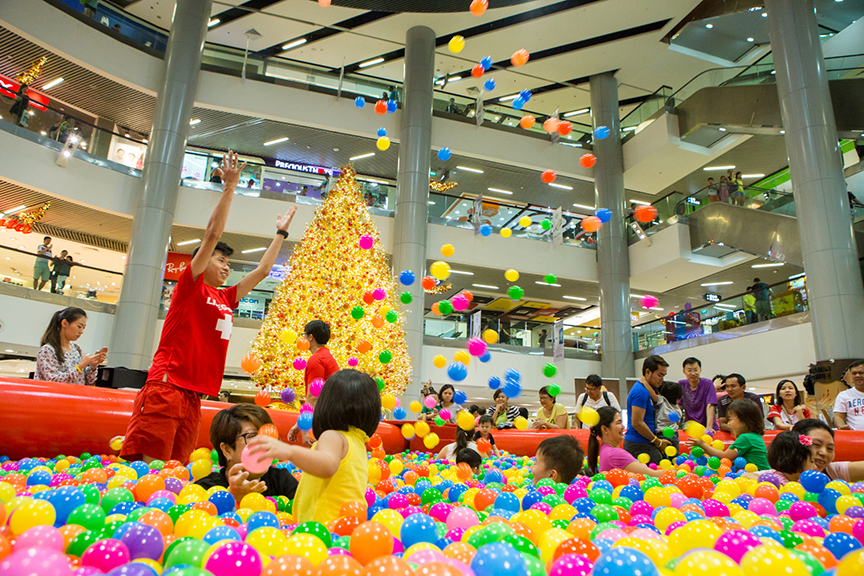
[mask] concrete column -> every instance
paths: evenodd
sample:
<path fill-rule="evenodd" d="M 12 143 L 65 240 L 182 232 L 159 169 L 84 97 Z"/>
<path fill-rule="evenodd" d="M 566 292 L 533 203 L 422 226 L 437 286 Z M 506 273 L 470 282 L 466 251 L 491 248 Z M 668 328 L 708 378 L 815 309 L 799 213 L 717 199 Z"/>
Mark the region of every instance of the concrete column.
<path fill-rule="evenodd" d="M 611 134 L 605 139 L 592 141 L 597 162 L 594 168 L 596 203 L 597 208 L 608 208 L 612 213 L 611 220 L 602 226 L 597 237 L 598 276 L 600 291 L 602 354 L 601 358 L 602 378 L 619 378 L 619 396 L 623 402 L 627 392 L 625 378 L 634 375 L 634 358 L 632 344 L 630 310 L 630 273 L 626 223 L 622 146 L 621 142 L 617 84 L 614 73 L 608 72 L 590 77 L 591 109 L 594 127 L 607 126 Z"/>
<path fill-rule="evenodd" d="M 807 278 L 807 288 L 817 360 L 862 358 L 864 354 L 864 293 L 853 231 L 840 150 L 825 66 L 812 0 L 766 0 L 766 4 L 776 78 L 798 221 L 801 246 Z"/>
<path fill-rule="evenodd" d="M 143 189 L 136 208 L 124 281 L 117 309 L 113 339 L 108 350 L 111 365 L 147 370 L 152 359 L 160 300 L 163 272 L 179 187 L 191 112 L 196 93 L 204 43 L 213 0 L 185 0 L 177 3 L 166 52 L 164 79 L 157 98 L 156 107 L 143 174 Z"/>
<path fill-rule="evenodd" d="M 408 30 L 406 37 L 405 75 L 399 139 L 400 147 L 397 181 L 398 195 L 395 210 L 393 251 L 393 267 L 396 274 L 404 270 L 412 270 L 417 278 L 409 289 L 415 299 L 404 309 L 404 325 L 408 352 L 412 359 L 412 374 L 407 394 L 412 397 L 419 394 L 420 370 L 422 365 L 424 294 L 420 281 L 425 269 L 431 144 L 435 42 L 435 32 L 426 26 L 417 26 Z"/>

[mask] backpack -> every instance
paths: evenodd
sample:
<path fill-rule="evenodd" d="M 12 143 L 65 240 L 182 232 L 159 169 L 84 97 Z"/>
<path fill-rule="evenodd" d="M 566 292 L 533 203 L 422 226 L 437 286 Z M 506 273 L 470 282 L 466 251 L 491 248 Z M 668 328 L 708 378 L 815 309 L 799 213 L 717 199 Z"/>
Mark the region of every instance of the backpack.
<path fill-rule="evenodd" d="M 610 402 L 608 394 L 609 394 L 608 391 L 603 391 L 602 394 L 607 406 L 611 406 L 611 402 Z M 583 396 L 582 402 L 580 406 L 580 409 L 585 406 L 586 403 L 588 398 L 587 393 L 584 393 Z"/>

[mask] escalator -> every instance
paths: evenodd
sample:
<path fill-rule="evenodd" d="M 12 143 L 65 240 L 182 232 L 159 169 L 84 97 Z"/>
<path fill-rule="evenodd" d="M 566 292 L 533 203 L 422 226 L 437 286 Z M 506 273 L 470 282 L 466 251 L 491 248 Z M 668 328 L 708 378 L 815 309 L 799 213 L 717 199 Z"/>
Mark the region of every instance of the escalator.
<path fill-rule="evenodd" d="M 719 258 L 738 251 L 803 268 L 804 264 L 801 249 L 797 218 L 765 210 L 746 208 L 718 202 L 706 205 L 687 217 L 690 231 L 691 248 L 693 253 Z M 859 255 L 864 255 L 864 231 L 860 231 L 856 228 L 854 233 Z"/>

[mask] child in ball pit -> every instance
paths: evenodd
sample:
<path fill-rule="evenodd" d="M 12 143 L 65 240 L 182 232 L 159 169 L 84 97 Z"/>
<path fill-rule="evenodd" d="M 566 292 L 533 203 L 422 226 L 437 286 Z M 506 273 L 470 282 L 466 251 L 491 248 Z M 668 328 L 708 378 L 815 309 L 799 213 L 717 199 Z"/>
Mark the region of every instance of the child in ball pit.
<path fill-rule="evenodd" d="M 734 461 L 739 456 L 744 458 L 747 462 L 756 466 L 758 470 L 766 470 L 770 468 L 768 459 L 766 457 L 767 450 L 762 436 L 764 432 L 764 419 L 761 407 L 747 398 L 742 398 L 731 403 L 727 409 L 727 424 L 732 431 L 735 441 L 728 449 L 717 449 L 709 445 L 703 439 L 691 439 L 686 442 L 689 447 L 697 446 L 702 448 L 705 454 Z"/>
<path fill-rule="evenodd" d="M 313 432 L 317 442 L 311 449 L 290 445 L 268 436 L 258 435 L 249 443 L 251 456 L 257 456 L 259 461 L 288 460 L 303 471 L 293 504 L 293 514 L 298 523 L 316 521 L 325 524 L 337 519 L 344 504 L 357 501 L 363 502 L 368 481 L 368 465 L 365 444 L 378 427 L 381 411 L 381 402 L 378 386 L 368 374 L 353 369 L 343 369 L 332 375 L 326 382 L 317 401 L 313 418 Z"/>
<path fill-rule="evenodd" d="M 496 457 L 501 457 L 500 451 L 497 447 L 493 435 L 491 434 L 494 424 L 494 418 L 490 415 L 484 415 L 479 417 L 479 430 L 475 432 L 473 440 L 478 443 L 478 447 L 486 448 L 486 442 L 489 446 L 488 450 L 480 450 L 484 452 L 488 455 L 489 452 L 494 453 Z M 482 440 L 485 442 L 480 442 Z"/>
<path fill-rule="evenodd" d="M 811 449 L 812 441 L 808 436 L 792 431 L 784 431 L 773 438 L 767 458 L 773 473 L 781 485 L 791 482 L 797 482 L 801 474 L 807 470 L 816 469 Z"/>
<path fill-rule="evenodd" d="M 241 461 L 241 452 L 258 434 L 258 430 L 266 424 L 272 424 L 272 420 L 266 410 L 254 404 L 237 404 L 228 409 L 218 412 L 211 423 L 210 432 L 210 439 L 217 452 L 220 470 L 200 479 L 196 483 L 206 489 L 216 486 L 226 487 L 238 504 L 246 494 L 257 492 L 269 497 L 281 495 L 290 499 L 294 498 L 298 483 L 292 474 L 285 469 L 271 467 L 264 474 L 252 474 L 243 468 Z"/>
<path fill-rule="evenodd" d="M 585 455 L 580 445 L 571 435 L 560 435 L 546 439 L 538 445 L 535 457 L 535 462 L 532 468 L 534 485 L 544 478 L 549 478 L 558 483 L 570 484 L 580 473 Z"/>
<path fill-rule="evenodd" d="M 481 454 L 470 448 L 464 448 L 458 452 L 456 456 L 456 465 L 463 463 L 467 464 L 475 475 L 479 475 L 481 473 L 482 459 Z"/>

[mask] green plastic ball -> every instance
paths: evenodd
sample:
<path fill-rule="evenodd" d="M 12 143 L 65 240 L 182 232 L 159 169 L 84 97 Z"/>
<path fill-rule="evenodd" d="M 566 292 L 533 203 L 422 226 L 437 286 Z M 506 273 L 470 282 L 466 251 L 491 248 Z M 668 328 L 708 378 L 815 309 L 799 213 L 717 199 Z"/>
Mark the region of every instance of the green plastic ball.
<path fill-rule="evenodd" d="M 708 459 L 708 467 L 712 469 L 713 470 L 718 470 L 721 464 L 720 458 L 716 457 L 717 456 L 713 456 Z"/>
<path fill-rule="evenodd" d="M 550 396 L 555 397 L 560 393 L 561 389 L 559 385 L 555 383 L 552 383 L 547 386 L 547 390 Z"/>
<path fill-rule="evenodd" d="M 385 387 L 385 381 L 381 378 L 376 376 L 375 380 L 377 385 L 379 389 L 379 391 L 383 391 Z"/>
<path fill-rule="evenodd" d="M 524 291 L 521 287 L 517 286 L 511 286 L 508 290 L 508 296 L 513 300 L 520 300 L 524 295 Z"/>
<path fill-rule="evenodd" d="M 394 310 L 390 310 L 385 314 L 385 318 L 388 323 L 395 323 L 398 319 L 398 313 Z"/>
<path fill-rule="evenodd" d="M 667 427 L 663 429 L 662 434 L 667 438 L 671 438 L 674 436 L 675 432 L 671 427 Z"/>
<path fill-rule="evenodd" d="M 557 278 L 555 275 L 551 274 L 546 274 L 544 277 L 544 281 L 548 284 L 556 284 L 557 282 Z"/>
<path fill-rule="evenodd" d="M 703 456 L 704 452 L 704 450 L 700 447 L 696 446 L 691 449 L 691 454 L 693 458 L 699 458 Z"/>
<path fill-rule="evenodd" d="M 200 568 L 203 564 L 204 556 L 210 545 L 203 541 L 193 538 L 181 542 L 171 550 L 170 555 L 166 554 L 166 559 L 164 565 L 166 569 L 172 566 L 187 564 L 194 567 Z"/>
<path fill-rule="evenodd" d="M 97 533 L 96 531 L 85 531 L 74 537 L 70 542 L 66 550 L 66 554 L 80 558 L 87 549 L 87 548 L 98 540 Z"/>
<path fill-rule="evenodd" d="M 438 302 L 438 306 L 439 312 L 443 315 L 448 315 L 453 312 L 453 308 L 452 303 L 448 300 L 443 300 Z"/>
<path fill-rule="evenodd" d="M 392 359 L 392 353 L 386 350 L 383 350 L 379 355 L 379 361 L 383 364 L 388 364 Z"/>
<path fill-rule="evenodd" d="M 544 219 L 541 223 L 541 225 L 542 229 L 546 231 L 550 230 L 552 226 L 552 222 L 548 219 Z"/>
<path fill-rule="evenodd" d="M 557 367 L 552 363 L 547 363 L 543 368 L 543 375 L 548 378 L 554 377 L 557 373 Z"/>
<path fill-rule="evenodd" d="M 409 304 L 413 301 L 413 297 L 411 293 L 409 291 L 405 291 L 400 294 L 400 301 L 404 304 Z"/>
<path fill-rule="evenodd" d="M 365 313 L 365 309 L 361 306 L 354 306 L 351 311 L 351 315 L 354 320 L 359 320 L 363 317 Z"/>
<path fill-rule="evenodd" d="M 521 553 L 530 555 L 536 558 L 540 558 L 540 554 L 539 550 L 531 541 L 524 537 L 516 534 L 511 534 L 505 537 L 500 541 L 503 543 L 508 544 Z"/>
<path fill-rule="evenodd" d="M 79 525 L 91 531 L 100 529 L 105 525 L 106 515 L 104 511 L 99 505 L 91 503 L 86 503 L 74 509 L 69 515 L 67 520 L 67 524 L 72 524 Z"/>
<path fill-rule="evenodd" d="M 332 539 L 329 530 L 321 523 L 314 521 L 307 521 L 296 526 L 292 532 L 292 536 L 295 534 L 310 534 L 319 538 L 328 548 L 332 548 Z"/>

